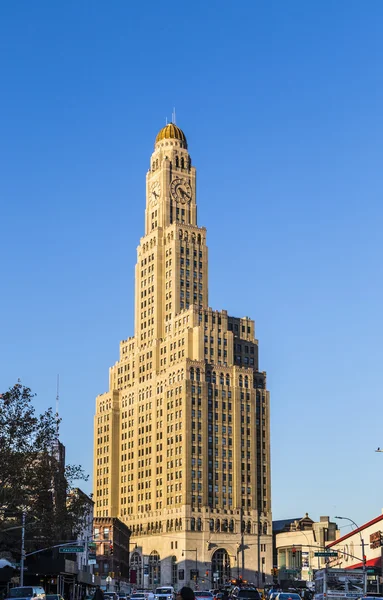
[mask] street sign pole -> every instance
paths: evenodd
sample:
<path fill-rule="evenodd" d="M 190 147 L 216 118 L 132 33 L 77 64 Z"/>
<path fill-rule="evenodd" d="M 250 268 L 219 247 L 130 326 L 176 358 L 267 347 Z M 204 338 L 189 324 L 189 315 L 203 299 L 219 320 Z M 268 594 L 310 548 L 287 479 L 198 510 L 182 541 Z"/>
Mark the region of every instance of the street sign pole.
<path fill-rule="evenodd" d="M 20 570 L 20 586 L 23 587 L 24 583 L 24 572 L 25 550 L 25 527 L 26 515 L 25 510 L 23 510 L 22 517 L 22 528 L 21 549 Z"/>

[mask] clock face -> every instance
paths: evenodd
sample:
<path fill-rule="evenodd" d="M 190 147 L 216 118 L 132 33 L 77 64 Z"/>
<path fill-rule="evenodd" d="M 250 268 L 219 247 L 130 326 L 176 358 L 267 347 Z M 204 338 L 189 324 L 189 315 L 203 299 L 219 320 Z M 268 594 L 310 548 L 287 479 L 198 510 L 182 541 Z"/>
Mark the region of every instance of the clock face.
<path fill-rule="evenodd" d="M 190 185 L 186 179 L 177 178 L 172 181 L 170 189 L 173 199 L 184 204 L 191 201 L 192 197 L 192 190 Z"/>
<path fill-rule="evenodd" d="M 160 197 L 160 183 L 157 181 L 156 181 L 152 184 L 151 189 L 151 197 L 150 199 L 152 204 L 156 204 L 158 201 Z"/>

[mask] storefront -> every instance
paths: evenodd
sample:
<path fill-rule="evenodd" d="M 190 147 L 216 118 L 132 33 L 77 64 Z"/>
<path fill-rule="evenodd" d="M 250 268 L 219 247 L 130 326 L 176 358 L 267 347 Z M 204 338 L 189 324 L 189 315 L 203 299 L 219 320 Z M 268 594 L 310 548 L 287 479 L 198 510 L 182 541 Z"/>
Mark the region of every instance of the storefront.
<path fill-rule="evenodd" d="M 327 548 L 338 552 L 337 557 L 330 558 L 328 566 L 335 568 L 347 568 L 352 569 L 365 567 L 367 571 L 368 581 L 368 585 L 367 589 L 369 593 L 383 593 L 382 571 L 383 515 L 382 514 L 333 542 L 327 543 Z"/>

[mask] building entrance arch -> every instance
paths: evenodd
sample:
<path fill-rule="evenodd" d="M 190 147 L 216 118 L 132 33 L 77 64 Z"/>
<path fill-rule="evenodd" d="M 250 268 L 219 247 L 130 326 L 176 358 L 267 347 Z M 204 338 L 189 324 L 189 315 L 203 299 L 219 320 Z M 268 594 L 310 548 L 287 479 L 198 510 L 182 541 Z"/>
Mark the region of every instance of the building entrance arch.
<path fill-rule="evenodd" d="M 130 569 L 131 573 L 135 571 L 135 581 L 132 581 L 132 576 L 131 579 L 131 583 L 135 583 L 139 586 L 143 585 L 142 584 L 142 563 L 141 556 L 138 552 L 134 552 L 131 557 L 130 564 Z M 134 574 L 133 577 L 134 579 Z"/>
<path fill-rule="evenodd" d="M 160 585 L 161 581 L 161 568 L 160 557 L 157 551 L 152 551 L 149 557 L 149 585 L 153 586 Z"/>
<path fill-rule="evenodd" d="M 221 548 L 215 551 L 212 557 L 212 582 L 214 586 L 218 585 L 222 585 L 226 583 L 230 580 L 231 575 L 230 562 L 230 558 L 228 553 L 225 549 Z"/>

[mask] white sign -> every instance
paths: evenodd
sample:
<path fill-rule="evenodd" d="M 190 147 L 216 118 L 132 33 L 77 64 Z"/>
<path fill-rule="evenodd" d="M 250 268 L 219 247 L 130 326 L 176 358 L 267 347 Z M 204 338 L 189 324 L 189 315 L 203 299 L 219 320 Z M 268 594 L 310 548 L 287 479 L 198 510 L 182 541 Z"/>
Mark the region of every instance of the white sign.
<path fill-rule="evenodd" d="M 97 563 L 96 559 L 88 559 L 88 565 L 96 565 Z"/>
<path fill-rule="evenodd" d="M 302 571 L 308 571 L 309 569 L 309 552 L 303 552 L 302 551 L 301 556 Z"/>
<path fill-rule="evenodd" d="M 109 575 L 107 578 L 106 576 L 106 581 L 107 583 L 111 583 L 112 581 L 112 579 Z"/>

